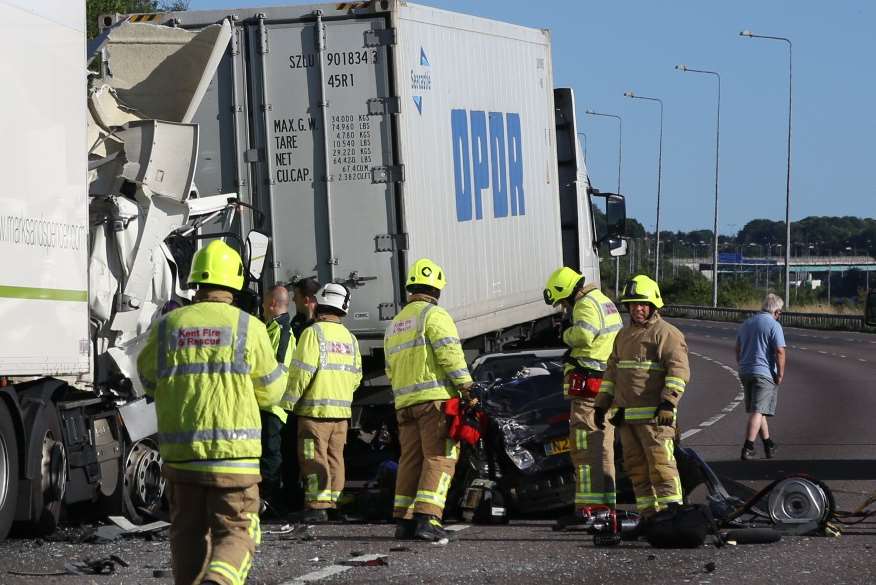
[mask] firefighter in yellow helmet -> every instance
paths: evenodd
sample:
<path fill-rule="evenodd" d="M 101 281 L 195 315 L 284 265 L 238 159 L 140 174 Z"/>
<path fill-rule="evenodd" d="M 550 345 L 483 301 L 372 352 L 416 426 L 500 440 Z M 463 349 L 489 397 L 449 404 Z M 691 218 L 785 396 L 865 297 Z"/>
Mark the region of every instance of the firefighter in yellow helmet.
<path fill-rule="evenodd" d="M 636 275 L 625 284 L 621 300 L 629 309 L 630 322 L 618 335 L 596 400 L 597 424 L 602 424 L 609 408 L 613 406 L 624 410 L 624 423 L 620 428 L 625 468 L 633 485 L 638 510 L 645 519 L 668 505 L 682 503 L 682 490 L 674 455 L 676 409 L 690 378 L 687 347 L 683 334 L 660 317 L 658 310 L 664 305 L 657 283 L 645 275 Z"/>
<path fill-rule="evenodd" d="M 456 326 L 452 318 L 438 303 L 441 291 L 446 285 L 446 276 L 442 268 L 428 258 L 421 258 L 411 266 L 406 283 L 408 302 L 386 330 L 384 345 L 387 375 L 392 385 L 398 424 L 401 449 L 394 502 L 394 516 L 398 523 L 395 538 L 436 541 L 450 536 L 440 524 L 446 498 L 454 473 L 460 445 L 448 437 L 448 425 L 443 403 L 461 393 L 467 394 L 472 382 L 465 360 Z"/>
<path fill-rule="evenodd" d="M 571 325 L 562 333 L 563 342 L 570 348 L 564 369 L 564 397 L 571 399 L 570 418 L 570 453 L 576 475 L 575 508 L 587 516 L 590 507 L 597 505 L 615 506 L 616 500 L 614 458 L 614 426 L 610 424 L 603 430 L 595 425 L 594 403 L 615 338 L 624 324 L 614 303 L 593 284 L 586 284 L 583 276 L 571 268 L 563 267 L 553 272 L 545 285 L 544 301 L 551 306 L 561 306 L 571 318 Z"/>
<path fill-rule="evenodd" d="M 139 374 L 147 395 L 155 397 L 160 452 L 164 460 L 163 472 L 169 485 L 171 530 L 170 535 L 175 584 L 210 583 L 237 585 L 246 581 L 260 536 L 259 515 L 259 459 L 261 452 L 260 408 L 276 404 L 282 396 L 286 378 L 285 369 L 277 363 L 263 322 L 232 305 L 234 294 L 244 286 L 244 270 L 239 254 L 222 241 L 214 240 L 194 256 L 188 283 L 198 286 L 194 304 L 170 312 L 152 326 L 147 343 L 138 357 Z"/>
<path fill-rule="evenodd" d="M 314 323 L 302 332 L 291 363 L 286 393 L 280 405 L 296 414 L 298 421 L 298 459 L 305 488 L 305 509 L 294 518 L 305 523 L 320 523 L 328 520 L 328 511 L 335 509 L 345 483 L 344 451 L 353 396 L 362 379 L 361 356 L 356 338 L 340 321 L 348 313 L 351 294 L 342 284 L 330 283 L 323 286 L 316 294 L 316 318 Z"/>

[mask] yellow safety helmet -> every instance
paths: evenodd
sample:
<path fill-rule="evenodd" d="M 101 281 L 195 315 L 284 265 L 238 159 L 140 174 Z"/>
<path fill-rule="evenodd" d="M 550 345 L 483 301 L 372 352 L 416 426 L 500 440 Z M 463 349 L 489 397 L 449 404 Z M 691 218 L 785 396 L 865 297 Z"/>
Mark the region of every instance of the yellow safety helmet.
<path fill-rule="evenodd" d="M 189 285 L 196 284 L 209 284 L 221 286 L 241 291 L 244 283 L 244 272 L 242 260 L 238 252 L 221 240 L 213 240 L 208 245 L 197 252 L 194 256 L 188 281 Z"/>
<path fill-rule="evenodd" d="M 415 285 L 423 285 L 432 287 L 440 291 L 446 286 L 446 279 L 443 270 L 438 264 L 427 258 L 419 258 L 409 269 L 406 286 Z"/>
<path fill-rule="evenodd" d="M 664 305 L 658 284 L 652 279 L 645 275 L 637 275 L 628 280 L 624 286 L 620 301 L 623 303 L 649 303 L 658 309 L 663 307 Z"/>
<path fill-rule="evenodd" d="M 561 267 L 553 272 L 547 280 L 543 293 L 545 303 L 549 305 L 553 306 L 565 299 L 572 297 L 584 282 L 583 275 L 568 267 Z"/>

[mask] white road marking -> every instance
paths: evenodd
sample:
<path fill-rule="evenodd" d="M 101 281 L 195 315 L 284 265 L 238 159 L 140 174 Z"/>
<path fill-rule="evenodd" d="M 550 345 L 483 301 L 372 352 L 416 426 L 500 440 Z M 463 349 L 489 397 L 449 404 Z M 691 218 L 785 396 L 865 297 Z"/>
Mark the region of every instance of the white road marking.
<path fill-rule="evenodd" d="M 744 391 L 737 371 L 732 367 L 710 357 L 693 351 L 689 351 L 690 354 L 703 360 L 711 362 L 719 366 L 733 375 L 739 385 L 739 391 L 731 402 L 722 409 L 720 413 L 702 422 L 695 428 L 690 429 L 682 433 L 681 438 L 683 440 L 715 424 L 736 408 L 744 401 Z"/>
<path fill-rule="evenodd" d="M 827 355 L 827 352 L 826 351 L 818 350 L 818 353 L 823 355 Z"/>
<path fill-rule="evenodd" d="M 298 585 L 304 583 L 312 582 L 336 575 L 353 568 L 349 566 L 335 565 L 330 565 L 319 570 L 303 575 L 292 580 L 281 583 L 280 585 Z"/>
<path fill-rule="evenodd" d="M 863 358 L 858 358 L 858 361 L 863 362 L 867 362 L 867 360 Z"/>

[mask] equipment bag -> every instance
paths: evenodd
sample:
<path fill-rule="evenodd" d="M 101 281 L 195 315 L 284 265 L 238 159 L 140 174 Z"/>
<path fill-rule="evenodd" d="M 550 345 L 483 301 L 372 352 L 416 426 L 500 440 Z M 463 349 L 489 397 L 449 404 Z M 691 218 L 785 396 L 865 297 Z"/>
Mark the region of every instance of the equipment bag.
<path fill-rule="evenodd" d="M 659 548 L 697 548 L 704 544 L 707 536 L 716 534 L 717 530 L 716 524 L 709 508 L 704 505 L 670 505 L 669 507 L 657 513 L 645 521 L 641 527 L 643 535 L 652 546 Z"/>
<path fill-rule="evenodd" d="M 444 412 L 447 417 L 448 423 L 448 437 L 453 440 L 458 441 L 462 441 L 470 445 L 476 444 L 480 438 L 482 421 L 483 416 L 481 412 L 472 407 L 467 402 L 455 397 L 446 401 L 444 405 Z"/>

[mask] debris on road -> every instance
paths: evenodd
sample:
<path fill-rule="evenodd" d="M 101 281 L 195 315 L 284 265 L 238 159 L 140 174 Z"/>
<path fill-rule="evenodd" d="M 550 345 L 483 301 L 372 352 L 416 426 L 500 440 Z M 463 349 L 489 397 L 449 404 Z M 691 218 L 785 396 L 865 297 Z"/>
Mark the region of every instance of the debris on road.
<path fill-rule="evenodd" d="M 716 563 L 714 562 L 709 562 L 704 566 L 705 572 L 710 573 L 715 571 L 716 567 Z"/>
<path fill-rule="evenodd" d="M 67 574 L 76 575 L 110 575 L 115 573 L 117 565 L 128 568 L 129 564 L 116 555 L 109 555 L 111 556 L 95 559 L 86 558 L 81 561 L 77 561 L 65 563 L 64 567 Z"/>

